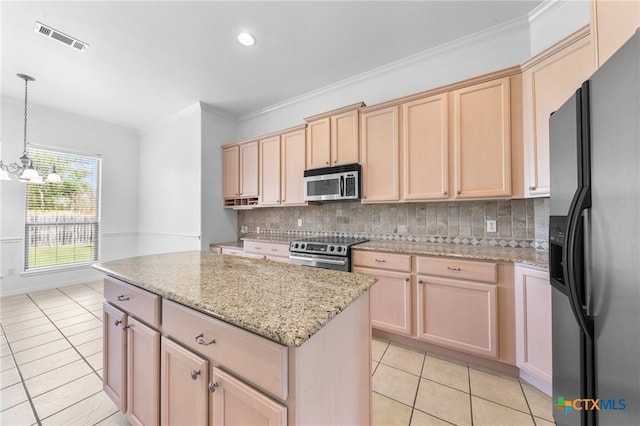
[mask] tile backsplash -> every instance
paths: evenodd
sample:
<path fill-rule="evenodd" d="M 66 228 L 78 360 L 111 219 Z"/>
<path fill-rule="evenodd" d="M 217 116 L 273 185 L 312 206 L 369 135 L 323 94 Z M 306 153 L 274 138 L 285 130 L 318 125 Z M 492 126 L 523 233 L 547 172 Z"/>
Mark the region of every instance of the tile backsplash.
<path fill-rule="evenodd" d="M 547 251 L 549 198 L 498 201 L 474 201 L 386 204 L 331 203 L 285 208 L 259 208 L 238 211 L 238 228 L 247 227 L 246 231 L 280 235 L 313 236 L 324 235 L 363 236 L 372 240 L 390 240 L 492 246 L 529 247 Z M 496 232 L 486 232 L 485 220 L 497 220 Z M 303 226 L 297 226 L 300 218 Z"/>

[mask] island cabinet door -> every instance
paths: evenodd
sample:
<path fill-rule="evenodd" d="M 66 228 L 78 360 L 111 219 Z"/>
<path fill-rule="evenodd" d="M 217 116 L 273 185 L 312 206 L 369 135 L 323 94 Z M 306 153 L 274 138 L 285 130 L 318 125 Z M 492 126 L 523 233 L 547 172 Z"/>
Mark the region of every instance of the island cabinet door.
<path fill-rule="evenodd" d="M 212 379 L 209 385 L 212 409 L 211 426 L 240 425 L 265 426 L 283 426 L 287 424 L 287 408 L 220 369 L 213 367 L 212 372 Z"/>
<path fill-rule="evenodd" d="M 127 362 L 128 366 L 127 373 L 127 380 L 128 386 L 127 399 L 128 411 L 127 415 L 129 422 L 133 425 L 153 425 L 159 423 L 160 360 L 160 333 L 150 328 L 133 318 L 129 317 L 127 327 Z"/>
<path fill-rule="evenodd" d="M 205 425 L 208 421 L 208 361 L 165 337 L 161 337 L 161 425 Z"/>
<path fill-rule="evenodd" d="M 126 335 L 127 315 L 123 312 L 107 303 L 103 303 L 103 389 L 123 414 L 127 408 L 126 387 L 127 357 L 126 359 L 127 344 Z"/>

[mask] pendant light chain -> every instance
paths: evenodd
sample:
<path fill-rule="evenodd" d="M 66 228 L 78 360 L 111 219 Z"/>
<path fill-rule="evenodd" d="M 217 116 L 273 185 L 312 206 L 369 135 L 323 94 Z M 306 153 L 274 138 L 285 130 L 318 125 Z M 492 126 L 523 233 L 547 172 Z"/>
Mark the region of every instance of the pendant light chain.
<path fill-rule="evenodd" d="M 25 79 L 25 95 L 24 116 L 24 151 L 26 154 L 27 150 L 27 109 L 28 81 L 29 80 Z"/>

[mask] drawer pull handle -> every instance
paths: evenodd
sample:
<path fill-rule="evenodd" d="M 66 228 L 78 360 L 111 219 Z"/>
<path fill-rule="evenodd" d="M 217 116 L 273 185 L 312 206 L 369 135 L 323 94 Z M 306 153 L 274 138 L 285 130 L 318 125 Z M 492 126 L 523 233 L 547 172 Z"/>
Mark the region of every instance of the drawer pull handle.
<path fill-rule="evenodd" d="M 213 393 L 219 386 L 220 385 L 216 382 L 209 382 L 208 385 L 208 390 Z"/>
<path fill-rule="evenodd" d="M 447 267 L 448 270 L 453 271 L 461 271 L 461 268 L 455 268 Z"/>
<path fill-rule="evenodd" d="M 380 263 L 384 263 L 387 261 L 384 259 L 375 259 L 375 262 Z"/>
<path fill-rule="evenodd" d="M 198 344 L 206 346 L 217 343 L 215 339 L 210 340 L 212 341 L 207 342 L 202 338 L 204 337 L 203 333 L 202 333 L 195 337 L 195 340 Z"/>
<path fill-rule="evenodd" d="M 191 374 L 190 372 L 191 377 L 193 380 L 197 380 L 198 376 L 202 373 L 201 372 L 200 370 L 191 370 Z"/>
<path fill-rule="evenodd" d="M 276 248 L 272 248 L 271 251 L 276 252 L 279 250 Z"/>
<path fill-rule="evenodd" d="M 255 246 L 255 250 L 260 250 L 263 249 L 259 246 Z"/>
<path fill-rule="evenodd" d="M 122 324 L 122 321 L 120 320 L 116 320 L 114 325 L 117 326 L 120 324 Z"/>
<path fill-rule="evenodd" d="M 127 298 L 123 293 L 122 295 L 120 295 L 116 297 L 117 301 L 125 301 L 130 300 L 128 296 Z"/>

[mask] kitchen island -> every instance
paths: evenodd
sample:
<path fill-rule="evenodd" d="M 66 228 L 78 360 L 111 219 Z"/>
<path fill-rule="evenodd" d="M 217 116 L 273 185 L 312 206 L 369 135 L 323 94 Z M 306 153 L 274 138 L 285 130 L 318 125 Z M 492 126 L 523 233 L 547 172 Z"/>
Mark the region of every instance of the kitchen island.
<path fill-rule="evenodd" d="M 172 423 L 205 424 L 370 424 L 370 330 L 369 289 L 377 280 L 368 276 L 202 252 L 185 252 L 131 258 L 96 264 L 96 268 L 105 273 L 104 344 L 104 389 L 134 424 Z"/>

